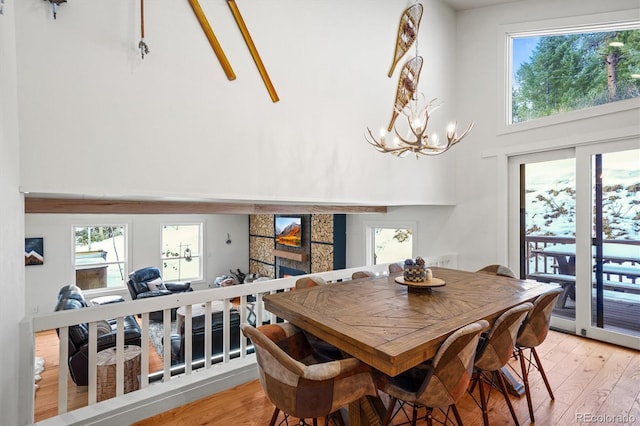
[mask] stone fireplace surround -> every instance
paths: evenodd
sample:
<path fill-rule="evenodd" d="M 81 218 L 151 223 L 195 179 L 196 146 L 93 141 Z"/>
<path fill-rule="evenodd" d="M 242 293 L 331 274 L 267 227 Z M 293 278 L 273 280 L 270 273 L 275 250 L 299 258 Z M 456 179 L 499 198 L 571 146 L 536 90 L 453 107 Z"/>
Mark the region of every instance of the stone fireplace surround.
<path fill-rule="evenodd" d="M 344 268 L 346 264 L 346 216 L 342 214 L 316 214 L 302 215 L 302 247 L 298 248 L 282 246 L 275 243 L 274 230 L 274 221 L 275 215 L 257 214 L 249 216 L 249 272 L 272 278 L 279 278 L 283 275 L 280 270 L 292 270 L 298 274 L 315 273 Z"/>

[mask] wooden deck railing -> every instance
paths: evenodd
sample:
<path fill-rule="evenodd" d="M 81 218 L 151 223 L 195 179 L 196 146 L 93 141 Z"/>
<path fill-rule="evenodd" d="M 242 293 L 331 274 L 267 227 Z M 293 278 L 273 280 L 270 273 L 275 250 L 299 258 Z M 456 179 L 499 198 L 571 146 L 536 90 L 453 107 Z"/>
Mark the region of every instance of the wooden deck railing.
<path fill-rule="evenodd" d="M 263 312 L 262 297 L 270 293 L 290 290 L 300 276 L 290 277 L 220 288 L 215 288 L 146 299 L 101 305 L 79 309 L 40 314 L 27 318 L 21 323 L 22 342 L 28 342 L 22 348 L 25 354 L 21 360 L 34 366 L 36 332 L 59 329 L 58 417 L 41 422 L 45 424 L 64 424 L 71 420 L 83 419 L 78 423 L 87 422 L 93 415 L 93 422 L 97 418 L 105 418 L 104 410 L 92 410 L 70 417 L 77 410 L 67 413 L 68 374 L 68 341 L 69 327 L 81 323 L 89 323 L 88 405 L 110 409 L 109 401 L 132 402 L 142 404 L 145 398 L 156 398 L 163 387 L 170 392 L 172 383 L 179 377 L 192 377 L 195 373 L 204 371 L 200 378 L 215 377 L 219 372 L 228 370 L 217 368 L 221 365 L 233 368 L 234 364 L 241 365 L 254 361 L 248 353 L 247 340 L 240 338 L 240 350 L 233 352 L 230 348 L 230 316 L 233 300 L 240 299 L 239 312 L 247 312 L 247 296 L 255 295 L 254 313 L 258 319 L 268 315 L 271 322 L 276 320 L 275 316 Z M 214 367 L 211 357 L 205 357 L 204 361 L 193 363 L 191 347 L 192 321 L 190 306 L 185 312 L 185 365 L 171 366 L 171 344 L 163 345 L 163 367 L 161 372 L 149 372 L 149 312 L 163 311 L 164 324 L 171 323 L 171 310 L 180 307 L 205 303 L 206 315 L 211 316 L 212 302 L 223 301 L 223 351 Z M 116 398 L 97 403 L 97 322 L 107 318 L 117 318 L 116 361 Z M 130 315 L 140 315 L 141 330 L 141 361 L 140 390 L 124 394 L 124 317 Z M 350 280 L 353 272 L 360 270 L 368 270 L 380 274 L 388 274 L 388 264 L 346 269 L 315 274 L 330 282 Z M 454 254 L 425 258 L 428 266 L 457 267 L 457 258 Z M 25 410 L 31 410 L 22 417 L 34 419 L 34 406 L 33 377 L 24 377 L 20 388 L 31 389 L 31 394 L 23 397 L 31 399 L 31 404 L 25 404 Z M 205 321 L 205 335 L 204 354 L 211 353 L 211 321 Z M 163 342 L 171 342 L 171 327 L 164 327 Z M 241 321 L 247 322 L 247 315 L 241 315 Z M 153 388 L 156 392 L 150 393 L 143 390 Z M 149 380 L 155 376 L 161 380 Z M 182 404 L 189 402 L 181 399 Z"/>

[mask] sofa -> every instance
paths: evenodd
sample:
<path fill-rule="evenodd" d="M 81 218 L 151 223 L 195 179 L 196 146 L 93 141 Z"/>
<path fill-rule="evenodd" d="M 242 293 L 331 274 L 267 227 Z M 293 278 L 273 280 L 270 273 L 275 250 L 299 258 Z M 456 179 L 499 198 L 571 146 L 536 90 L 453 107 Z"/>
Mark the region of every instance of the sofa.
<path fill-rule="evenodd" d="M 192 317 L 192 361 L 200 360 L 204 358 L 205 331 L 205 315 L 201 315 Z M 223 353 L 223 311 L 214 311 L 211 316 L 212 326 L 211 332 L 212 344 L 211 355 L 218 355 Z M 171 364 L 174 365 L 184 363 L 185 359 L 185 333 L 183 325 L 177 334 L 172 334 L 171 339 Z M 231 350 L 240 348 L 240 316 L 237 310 L 233 309 L 230 313 L 230 346 Z"/>
<path fill-rule="evenodd" d="M 71 377 L 74 383 L 79 386 L 88 386 L 88 351 L 89 331 L 87 322 L 69 327 L 68 352 L 68 364 Z M 85 299 L 80 288 L 74 285 L 68 285 L 61 288 L 58 294 L 58 300 L 54 311 L 59 311 L 75 309 L 83 309 L 90 306 Z M 97 352 L 116 346 L 116 319 L 102 321 L 97 324 Z M 125 316 L 124 321 L 124 331 L 125 345 L 141 346 L 141 328 L 133 316 Z M 115 298 L 105 299 L 108 304 L 122 299 Z"/>
<path fill-rule="evenodd" d="M 169 295 L 176 293 L 188 292 L 193 291 L 190 282 L 163 282 L 159 268 L 151 266 L 143 268 L 130 273 L 128 277 L 127 286 L 132 299 L 134 300 L 160 296 Z M 157 321 L 163 321 L 163 311 L 150 312 L 150 319 Z M 172 319 L 175 319 L 175 308 L 172 311 Z"/>

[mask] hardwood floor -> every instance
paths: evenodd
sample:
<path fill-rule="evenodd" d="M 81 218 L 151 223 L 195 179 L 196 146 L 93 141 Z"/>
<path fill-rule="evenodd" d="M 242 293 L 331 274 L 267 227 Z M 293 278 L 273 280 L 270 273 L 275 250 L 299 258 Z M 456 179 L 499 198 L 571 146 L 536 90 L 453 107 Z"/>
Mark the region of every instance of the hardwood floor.
<path fill-rule="evenodd" d="M 35 409 L 34 418 L 36 422 L 58 415 L 58 410 L 57 406 L 58 402 L 59 342 L 55 329 L 42 332 L 36 334 L 35 354 L 45 360 L 44 371 L 40 374 L 41 380 L 37 382 L 38 388 L 35 393 L 35 398 L 34 403 Z M 67 395 L 68 402 L 67 407 L 69 411 L 86 406 L 88 402 L 88 394 L 85 387 L 78 387 L 68 376 Z M 149 354 L 149 372 L 160 371 L 162 368 L 162 359 L 158 356 L 150 341 Z"/>
<path fill-rule="evenodd" d="M 579 337 L 552 331 L 538 350 L 555 395 L 555 401 L 551 401 L 537 371 L 531 374 L 532 395 L 537 425 L 564 425 L 577 424 L 576 415 L 633 416 L 636 423 L 640 422 L 640 352 Z M 136 426 L 177 425 L 267 425 L 271 417 L 274 407 L 264 394 L 258 381 L 253 381 L 135 423 Z M 39 389 L 36 393 L 36 421 L 54 415 L 58 388 L 46 387 L 45 374 L 57 371 L 48 359 Z M 491 393 L 489 418 L 492 425 L 508 425 L 512 423 L 507 407 L 499 394 Z M 482 415 L 470 395 L 466 395 L 458 404 L 465 425 L 482 425 Z M 521 425 L 530 424 L 525 396 L 519 398 L 511 397 Z M 83 398 L 86 405 L 86 391 Z"/>

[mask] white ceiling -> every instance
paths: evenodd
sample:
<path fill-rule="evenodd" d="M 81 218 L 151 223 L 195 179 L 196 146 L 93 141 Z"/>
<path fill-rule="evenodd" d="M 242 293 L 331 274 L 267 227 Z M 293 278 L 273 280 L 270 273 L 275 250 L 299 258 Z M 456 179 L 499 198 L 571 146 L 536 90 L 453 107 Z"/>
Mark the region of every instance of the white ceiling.
<path fill-rule="evenodd" d="M 510 3 L 523 0 L 443 0 L 449 5 L 456 10 L 462 10 L 478 8 L 497 4 Z"/>

